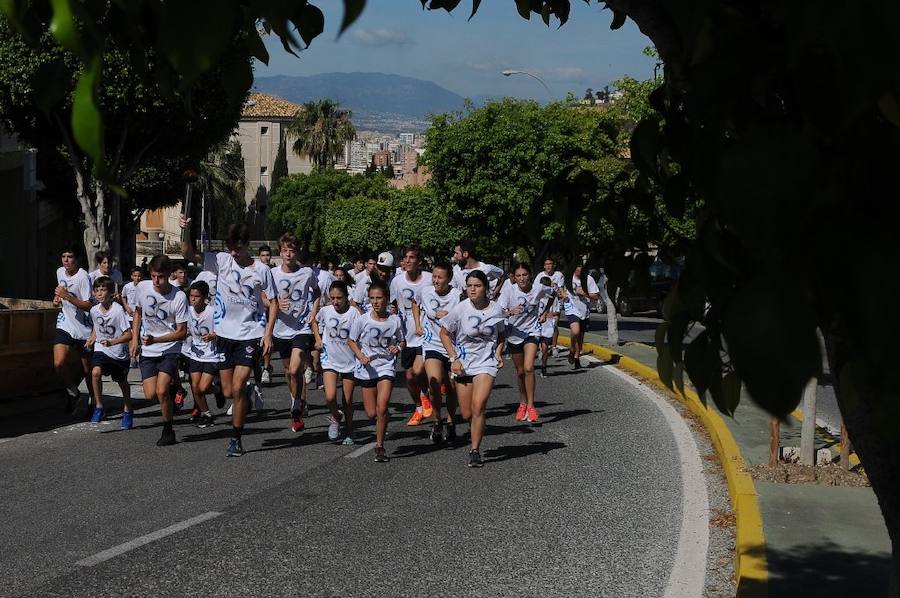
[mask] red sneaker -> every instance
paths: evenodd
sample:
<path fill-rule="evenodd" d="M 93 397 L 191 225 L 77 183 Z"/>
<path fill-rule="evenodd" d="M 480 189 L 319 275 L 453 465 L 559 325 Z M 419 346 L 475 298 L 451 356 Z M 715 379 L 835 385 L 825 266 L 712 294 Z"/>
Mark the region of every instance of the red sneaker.
<path fill-rule="evenodd" d="M 526 421 L 532 423 L 536 423 L 540 420 L 537 411 L 533 406 L 527 409 L 526 417 Z"/>
<path fill-rule="evenodd" d="M 518 409 L 515 414 L 515 419 L 518 421 L 523 421 L 526 417 L 527 407 L 526 403 L 519 403 Z"/>
<path fill-rule="evenodd" d="M 301 411 L 295 411 L 291 413 L 291 428 L 292 432 L 297 433 L 302 432 L 305 427 L 305 423 Z"/>
<path fill-rule="evenodd" d="M 427 395 L 423 394 L 420 395 L 420 399 L 422 404 L 422 413 L 423 417 L 431 417 L 433 414 L 433 407 L 431 402 Z"/>

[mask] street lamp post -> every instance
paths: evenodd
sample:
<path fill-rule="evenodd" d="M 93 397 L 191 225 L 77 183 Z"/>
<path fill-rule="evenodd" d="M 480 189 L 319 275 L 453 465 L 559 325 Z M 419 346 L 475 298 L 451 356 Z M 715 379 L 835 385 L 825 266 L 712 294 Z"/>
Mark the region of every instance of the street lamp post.
<path fill-rule="evenodd" d="M 519 74 L 528 76 L 536 80 L 544 87 L 548 94 L 552 97 L 552 93 L 550 89 L 546 83 L 539 77 L 529 72 L 521 70 L 505 70 L 501 72 L 504 76 L 508 77 L 512 75 L 519 75 Z"/>

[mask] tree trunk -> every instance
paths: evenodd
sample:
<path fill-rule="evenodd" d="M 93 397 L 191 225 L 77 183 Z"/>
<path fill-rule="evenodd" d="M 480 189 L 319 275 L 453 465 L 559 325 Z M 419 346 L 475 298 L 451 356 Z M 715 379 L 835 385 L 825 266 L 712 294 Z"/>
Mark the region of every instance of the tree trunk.
<path fill-rule="evenodd" d="M 614 347 L 619 346 L 619 338 L 617 326 L 617 315 L 615 305 L 605 290 L 601 293 L 601 300 L 603 300 L 606 307 L 607 319 L 607 333 L 609 344 Z"/>
<path fill-rule="evenodd" d="M 768 465 L 772 467 L 777 466 L 779 462 L 780 434 L 780 423 L 778 419 L 773 416 L 770 420 L 770 439 Z"/>
<path fill-rule="evenodd" d="M 849 443 L 850 438 L 864 468 L 878 501 L 892 544 L 892 557 L 889 596 L 900 598 L 900 435 L 885 433 L 880 425 L 883 417 L 876 405 L 891 391 L 873 386 L 857 389 L 852 382 L 859 383 L 858 376 L 851 381 L 850 368 L 844 369 L 851 362 L 848 348 L 836 334 L 830 334 L 825 337 L 829 366 L 835 381 L 835 389 L 844 423 L 849 434 L 849 438 L 842 437 L 842 443 Z M 897 401 L 900 397 L 892 396 L 888 400 Z M 878 401 L 871 398 L 879 397 Z"/>

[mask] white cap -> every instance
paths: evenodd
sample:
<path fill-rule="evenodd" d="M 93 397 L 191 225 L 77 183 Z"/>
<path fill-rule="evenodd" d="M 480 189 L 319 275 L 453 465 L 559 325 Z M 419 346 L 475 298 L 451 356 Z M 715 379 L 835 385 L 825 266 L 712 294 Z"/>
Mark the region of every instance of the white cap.
<path fill-rule="evenodd" d="M 394 268 L 394 259 L 393 255 L 389 252 L 383 252 L 378 255 L 377 261 L 377 267 Z"/>

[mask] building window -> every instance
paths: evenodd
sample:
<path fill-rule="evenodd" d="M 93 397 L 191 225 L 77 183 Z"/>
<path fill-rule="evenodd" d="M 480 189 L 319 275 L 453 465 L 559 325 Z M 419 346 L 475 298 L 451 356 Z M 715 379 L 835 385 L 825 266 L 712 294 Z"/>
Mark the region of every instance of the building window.
<path fill-rule="evenodd" d="M 260 129 L 260 133 L 261 135 L 265 135 L 268 133 L 269 127 L 267 126 L 261 126 Z"/>
<path fill-rule="evenodd" d="M 266 166 L 261 166 L 260 173 L 262 175 L 266 175 L 268 167 Z"/>

